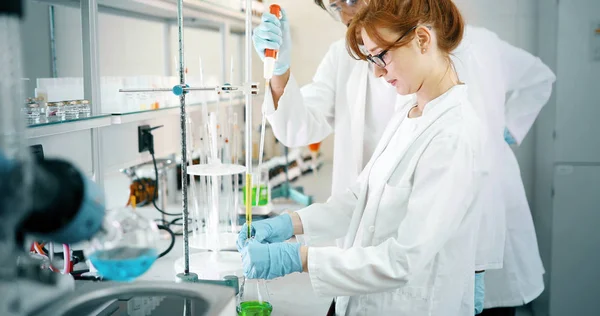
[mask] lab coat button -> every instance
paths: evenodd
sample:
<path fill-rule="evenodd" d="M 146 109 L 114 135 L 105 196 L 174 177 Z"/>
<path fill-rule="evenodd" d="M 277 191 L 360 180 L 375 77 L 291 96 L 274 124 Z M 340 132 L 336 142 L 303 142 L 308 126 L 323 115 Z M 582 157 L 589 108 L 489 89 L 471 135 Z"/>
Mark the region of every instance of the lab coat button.
<path fill-rule="evenodd" d="M 368 228 L 369 232 L 373 233 L 374 231 L 375 233 L 375 226 L 371 226 Z"/>

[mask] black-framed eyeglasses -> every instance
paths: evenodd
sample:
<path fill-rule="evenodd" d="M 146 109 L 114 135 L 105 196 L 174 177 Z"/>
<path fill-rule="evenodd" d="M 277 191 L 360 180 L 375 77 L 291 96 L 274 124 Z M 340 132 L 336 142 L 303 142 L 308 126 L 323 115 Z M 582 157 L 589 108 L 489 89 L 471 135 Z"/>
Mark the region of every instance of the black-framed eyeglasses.
<path fill-rule="evenodd" d="M 366 56 L 366 59 L 372 63 L 384 69 L 387 65 L 387 63 L 384 59 L 385 56 L 391 48 L 405 37 L 411 32 L 415 30 L 418 26 L 415 26 L 413 27 L 407 31 L 399 38 L 389 47 L 378 54 L 374 56 L 370 55 L 370 54 Z"/>

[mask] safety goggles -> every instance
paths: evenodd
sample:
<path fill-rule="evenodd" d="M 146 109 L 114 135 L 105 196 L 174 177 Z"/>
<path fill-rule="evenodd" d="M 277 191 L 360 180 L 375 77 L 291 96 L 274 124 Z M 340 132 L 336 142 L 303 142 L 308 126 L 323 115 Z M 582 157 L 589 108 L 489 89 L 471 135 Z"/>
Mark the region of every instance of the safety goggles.
<path fill-rule="evenodd" d="M 338 0 L 330 2 L 330 4 L 325 6 L 325 7 L 327 11 L 336 21 L 341 22 L 342 20 L 342 10 L 348 7 L 351 7 L 355 5 L 359 0 Z"/>

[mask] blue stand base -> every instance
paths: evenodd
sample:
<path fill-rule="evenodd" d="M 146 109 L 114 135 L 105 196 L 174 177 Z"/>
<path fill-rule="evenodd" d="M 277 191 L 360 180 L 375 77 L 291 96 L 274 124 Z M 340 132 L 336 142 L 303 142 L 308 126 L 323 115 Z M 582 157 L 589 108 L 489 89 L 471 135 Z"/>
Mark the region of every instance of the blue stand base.
<path fill-rule="evenodd" d="M 176 283 L 196 283 L 211 284 L 231 287 L 235 290 L 236 296 L 239 292 L 239 281 L 237 276 L 226 276 L 221 280 L 207 280 L 199 279 L 197 274 L 193 273 L 186 274 L 180 273 L 176 275 Z"/>

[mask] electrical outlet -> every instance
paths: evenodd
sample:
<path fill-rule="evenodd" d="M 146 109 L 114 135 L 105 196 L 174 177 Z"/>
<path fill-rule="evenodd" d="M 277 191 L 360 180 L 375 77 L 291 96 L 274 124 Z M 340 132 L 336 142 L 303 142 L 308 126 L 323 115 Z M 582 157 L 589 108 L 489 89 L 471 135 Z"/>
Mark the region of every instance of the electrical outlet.
<path fill-rule="evenodd" d="M 144 137 L 145 132 L 149 132 L 151 129 L 149 125 L 140 125 L 142 126 L 138 126 L 138 152 L 141 153 L 149 150 L 149 148 L 145 141 L 145 135 Z"/>
<path fill-rule="evenodd" d="M 38 144 L 30 146 L 30 149 L 33 156 L 37 161 L 43 161 L 44 159 L 44 154 L 43 147 L 41 144 Z"/>

